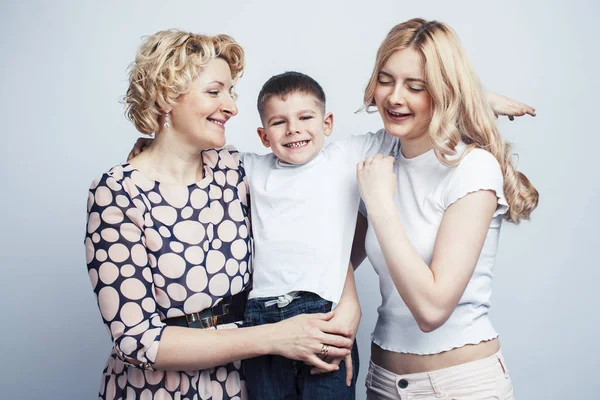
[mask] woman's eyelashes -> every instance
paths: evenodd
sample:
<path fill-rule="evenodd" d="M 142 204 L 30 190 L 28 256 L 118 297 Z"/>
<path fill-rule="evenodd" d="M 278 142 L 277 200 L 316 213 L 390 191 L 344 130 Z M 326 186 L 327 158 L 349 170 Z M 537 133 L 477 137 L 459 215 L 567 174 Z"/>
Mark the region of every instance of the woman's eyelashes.
<path fill-rule="evenodd" d="M 410 90 L 414 92 L 421 92 L 425 90 L 425 88 L 412 85 L 407 85 L 406 87 Z M 390 81 L 378 80 L 378 84 L 384 86 L 392 86 L 396 83 L 394 81 Z"/>
<path fill-rule="evenodd" d="M 221 94 L 221 90 L 217 89 L 212 89 L 207 91 L 207 93 L 211 96 L 217 98 Z M 233 89 L 228 92 L 228 93 L 233 100 L 237 100 L 238 96 L 237 91 L 236 93 Z"/>

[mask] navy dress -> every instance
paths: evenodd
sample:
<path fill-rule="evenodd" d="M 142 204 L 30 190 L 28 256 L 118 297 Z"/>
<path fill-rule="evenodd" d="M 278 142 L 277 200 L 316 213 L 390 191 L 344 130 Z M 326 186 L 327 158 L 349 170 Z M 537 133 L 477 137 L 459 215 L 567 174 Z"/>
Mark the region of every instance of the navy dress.
<path fill-rule="evenodd" d="M 160 345 L 161 336 L 165 327 L 164 319 L 201 311 L 214 305 L 223 298 L 244 291 L 249 284 L 251 276 L 250 228 L 248 206 L 248 188 L 237 150 L 229 148 L 202 152 L 205 176 L 200 182 L 187 186 L 165 184 L 149 179 L 128 163 L 115 166 L 92 184 L 88 197 L 88 217 L 85 243 L 88 271 L 104 323 L 113 340 L 113 349 L 104 370 L 99 395 L 100 399 L 246 399 L 246 389 L 240 361 L 201 371 L 161 371 L 153 368 Z M 215 329 L 235 329 L 241 326 L 241 322 L 221 325 Z"/>

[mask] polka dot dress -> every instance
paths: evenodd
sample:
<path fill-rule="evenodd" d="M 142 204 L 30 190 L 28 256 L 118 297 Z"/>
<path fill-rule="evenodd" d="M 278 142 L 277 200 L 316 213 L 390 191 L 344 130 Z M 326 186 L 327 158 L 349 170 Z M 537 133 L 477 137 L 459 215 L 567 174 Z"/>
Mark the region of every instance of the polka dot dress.
<path fill-rule="evenodd" d="M 164 184 L 150 180 L 129 164 L 118 165 L 92 184 L 88 198 L 88 217 L 85 247 L 89 275 L 105 325 L 111 335 L 114 345 L 103 374 L 99 399 L 195 399 L 246 399 L 245 385 L 240 361 L 202 371 L 168 372 L 154 369 L 165 319 L 201 311 L 214 305 L 221 299 L 245 290 L 250 280 L 250 249 L 247 184 L 237 151 L 229 147 L 221 150 L 208 150 L 203 153 L 205 177 L 200 182 L 187 186 Z M 216 329 L 237 329 L 241 322 L 222 325 Z"/>

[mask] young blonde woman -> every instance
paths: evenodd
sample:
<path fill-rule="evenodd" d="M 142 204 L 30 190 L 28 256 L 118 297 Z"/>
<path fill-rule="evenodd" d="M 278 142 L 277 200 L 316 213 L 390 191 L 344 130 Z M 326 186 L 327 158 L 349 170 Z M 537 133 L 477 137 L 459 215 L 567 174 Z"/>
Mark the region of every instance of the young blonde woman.
<path fill-rule="evenodd" d="M 515 223 L 528 218 L 538 204 L 538 193 L 525 176 L 513 168 L 511 148 L 499 135 L 494 114 L 487 101 L 484 91 L 453 30 L 441 22 L 412 19 L 393 28 L 380 46 L 374 70 L 365 92 L 364 103 L 366 107 L 376 107 L 383 120 L 386 133 L 399 139 L 398 146 L 391 153 L 368 158 L 357 165 L 357 175 L 368 223 L 365 246 L 368 257 L 379 275 L 383 301 L 378 310 L 379 316 L 373 335 L 371 362 L 366 382 L 368 399 L 513 399 L 513 389 L 501 351 L 498 336 L 488 316 L 494 263 L 502 220 Z"/>
<path fill-rule="evenodd" d="M 266 354 L 275 354 L 304 361 L 329 371 L 339 368 L 316 356 L 323 351 L 334 357 L 345 357 L 353 343 L 349 329 L 332 321 L 333 313 L 297 316 L 280 323 L 249 328 L 241 328 L 251 274 L 250 233 L 246 178 L 236 150 L 225 146 L 225 125 L 236 113 L 234 86 L 244 67 L 243 49 L 227 35 L 207 36 L 172 30 L 159 32 L 147 38 L 141 46 L 132 67 L 126 97 L 127 115 L 141 133 L 156 135 L 149 147 L 129 162 L 115 166 L 93 183 L 88 196 L 88 219 L 85 243 L 88 271 L 104 323 L 113 340 L 113 348 L 103 374 L 99 397 L 104 399 L 244 399 L 247 394 L 240 360 Z"/>

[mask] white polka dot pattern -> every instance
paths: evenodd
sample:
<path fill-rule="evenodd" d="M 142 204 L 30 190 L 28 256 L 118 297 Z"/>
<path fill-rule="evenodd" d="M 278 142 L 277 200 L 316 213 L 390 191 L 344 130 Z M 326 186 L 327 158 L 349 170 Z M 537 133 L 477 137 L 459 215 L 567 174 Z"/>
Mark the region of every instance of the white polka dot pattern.
<path fill-rule="evenodd" d="M 245 386 L 241 361 L 202 371 L 180 372 L 167 372 L 153 369 L 164 325 L 160 320 L 202 310 L 212 306 L 223 298 L 244 291 L 249 282 L 248 265 L 250 258 L 247 186 L 243 168 L 239 163 L 239 155 L 234 148 L 204 151 L 205 178 L 196 184 L 188 186 L 166 185 L 150 180 L 129 164 L 118 165 L 92 184 L 87 200 L 88 216 L 85 244 L 85 254 L 90 280 L 97 297 L 101 315 L 114 343 L 113 350 L 106 365 L 99 393 L 101 399 L 135 398 L 152 400 L 163 399 L 232 399 L 246 398 Z M 242 324 L 219 325 L 216 329 L 236 329 Z"/>

